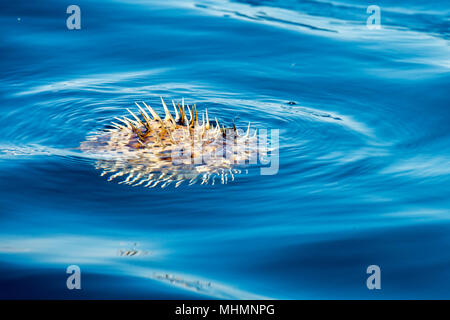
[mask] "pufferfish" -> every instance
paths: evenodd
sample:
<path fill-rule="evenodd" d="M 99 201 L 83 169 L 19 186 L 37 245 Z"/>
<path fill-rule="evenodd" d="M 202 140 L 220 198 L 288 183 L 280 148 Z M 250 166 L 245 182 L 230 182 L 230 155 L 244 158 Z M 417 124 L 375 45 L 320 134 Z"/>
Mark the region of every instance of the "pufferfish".
<path fill-rule="evenodd" d="M 182 100 L 181 105 L 172 101 L 175 117 L 171 114 L 165 102 L 161 96 L 161 102 L 166 116 L 162 119 L 154 109 L 145 103 L 140 104 L 135 102 L 138 109 L 136 113 L 128 109 L 129 116 L 115 117 L 108 128 L 89 135 L 81 145 L 81 150 L 97 157 L 96 168 L 102 170 L 102 176 L 109 175 L 108 181 L 121 178 L 121 183 L 152 188 L 158 186 L 165 188 L 172 183 L 176 188 L 184 182 L 190 185 L 198 182 L 202 184 L 214 184 L 216 180 L 225 185 L 230 178 L 233 182 L 236 174 L 244 173 L 239 167 L 251 162 L 255 158 L 256 146 L 256 131 L 250 135 L 250 122 L 246 131 L 237 129 L 233 120 L 231 128 L 222 127 L 216 117 L 214 124 L 209 118 L 207 109 L 202 115 L 200 124 L 196 104 L 191 108 Z"/>

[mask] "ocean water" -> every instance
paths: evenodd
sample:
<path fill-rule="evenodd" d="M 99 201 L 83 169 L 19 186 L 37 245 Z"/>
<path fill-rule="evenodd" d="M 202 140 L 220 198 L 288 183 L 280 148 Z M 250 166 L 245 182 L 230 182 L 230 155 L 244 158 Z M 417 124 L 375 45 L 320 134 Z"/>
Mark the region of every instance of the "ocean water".
<path fill-rule="evenodd" d="M 381 29 L 367 29 L 368 3 L 353 0 L 319 1 L 75 1 L 81 10 L 81 30 L 67 30 L 67 1 L 21 1 L 0 3 L 0 111 L 0 299 L 30 298 L 213 299 L 349 299 L 450 298 L 450 50 L 449 46 L 450 8 L 448 1 L 376 1 L 381 10 Z M 249 120 L 256 129 L 279 129 L 279 171 L 273 175 L 261 175 L 257 167 L 227 184 L 200 185 L 160 188 L 135 187 L 110 181 L 95 168 L 95 159 L 78 148 L 90 132 L 104 128 L 113 119 L 142 99 L 161 111 L 159 96 L 194 103 L 228 125 L 234 118 L 238 127 L 245 127 Z M 81 290 L 66 289 L 66 268 L 76 264 L 81 270 Z M 381 290 L 369 290 L 366 285 L 369 265 L 379 265 L 381 272 Z M 135 256 L 120 254 L 135 249 Z"/>

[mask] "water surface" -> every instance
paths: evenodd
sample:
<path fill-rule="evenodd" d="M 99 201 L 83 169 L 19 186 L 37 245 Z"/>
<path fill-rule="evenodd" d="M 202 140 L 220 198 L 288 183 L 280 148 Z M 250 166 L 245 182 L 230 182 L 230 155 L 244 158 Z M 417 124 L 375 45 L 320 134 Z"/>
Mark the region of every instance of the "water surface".
<path fill-rule="evenodd" d="M 66 2 L 46 0 L 37 2 L 21 1 L 1 4 L 0 77 L 0 298 L 144 298 L 161 299 L 184 298 L 288 299 L 357 298 L 449 298 L 450 289 L 450 154 L 449 150 L 450 94 L 449 5 L 444 1 L 380 1 L 382 30 L 370 30 L 366 27 L 367 5 L 354 0 L 330 1 L 78 1 L 82 16 L 82 30 L 66 30 Z M 149 189 L 110 182 L 95 169 L 95 159 L 77 149 L 88 133 L 106 126 L 114 116 L 119 116 L 142 99 L 161 111 L 159 96 L 186 100 L 227 122 L 244 128 L 249 120 L 255 128 L 280 129 L 279 173 L 263 177 L 256 169 L 226 185 L 199 185 Z M 366 288 L 366 266 L 379 264 L 382 274 L 382 289 L 371 291 Z M 75 264 L 82 270 L 82 290 L 66 290 L 66 267 Z M 139 249 L 139 256 L 120 256 L 120 250 Z"/>

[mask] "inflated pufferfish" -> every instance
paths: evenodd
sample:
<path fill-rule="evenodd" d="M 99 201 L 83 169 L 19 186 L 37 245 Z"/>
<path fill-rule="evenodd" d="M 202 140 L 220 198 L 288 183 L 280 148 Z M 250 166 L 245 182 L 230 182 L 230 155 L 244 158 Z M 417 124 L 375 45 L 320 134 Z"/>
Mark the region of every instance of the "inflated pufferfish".
<path fill-rule="evenodd" d="M 229 177 L 234 181 L 234 174 L 242 173 L 237 167 L 250 161 L 254 156 L 256 149 L 256 132 L 250 136 L 250 122 L 246 132 L 235 127 L 234 120 L 232 128 L 221 127 L 216 117 L 215 123 L 210 122 L 207 110 L 201 116 L 201 125 L 199 121 L 196 105 L 191 108 L 182 101 L 181 105 L 172 101 L 175 117 L 173 117 L 161 96 L 161 100 L 166 116 L 162 118 L 149 106 L 143 101 L 144 109 L 139 103 L 135 102 L 139 111 L 138 115 L 127 108 L 130 117 L 116 117 L 109 128 L 89 135 L 81 145 L 81 150 L 94 155 L 101 160 L 97 160 L 97 169 L 103 169 L 102 175 L 109 175 L 109 181 L 122 176 L 122 183 L 138 186 L 153 187 L 158 185 L 164 188 L 172 183 L 177 187 L 185 181 L 190 185 L 199 182 L 203 184 L 214 184 L 216 179 L 223 184 L 227 183 Z"/>

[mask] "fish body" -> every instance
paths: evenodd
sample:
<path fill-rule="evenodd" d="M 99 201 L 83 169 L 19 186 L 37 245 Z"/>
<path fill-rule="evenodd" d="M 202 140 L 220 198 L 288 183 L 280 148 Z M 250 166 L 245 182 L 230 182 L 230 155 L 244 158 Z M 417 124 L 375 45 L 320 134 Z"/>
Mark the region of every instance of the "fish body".
<path fill-rule="evenodd" d="M 102 175 L 108 175 L 110 181 L 122 177 L 121 183 L 137 186 L 153 187 L 160 186 L 164 188 L 172 183 L 176 187 L 185 182 L 191 185 L 198 182 L 202 184 L 226 183 L 242 171 L 236 167 L 249 161 L 256 150 L 256 133 L 250 136 L 250 123 L 246 131 L 235 128 L 234 119 L 232 127 L 228 128 L 220 125 L 219 120 L 211 121 L 207 110 L 199 117 L 196 105 L 192 107 L 184 103 L 184 98 L 180 104 L 172 101 L 173 115 L 169 110 L 163 98 L 161 100 L 165 114 L 163 118 L 159 116 L 155 110 L 144 102 L 136 103 L 137 111 L 128 110 L 129 116 L 116 117 L 109 128 L 89 135 L 81 145 L 82 151 L 94 154 L 100 158 L 97 162 L 97 168 L 103 170 Z"/>

